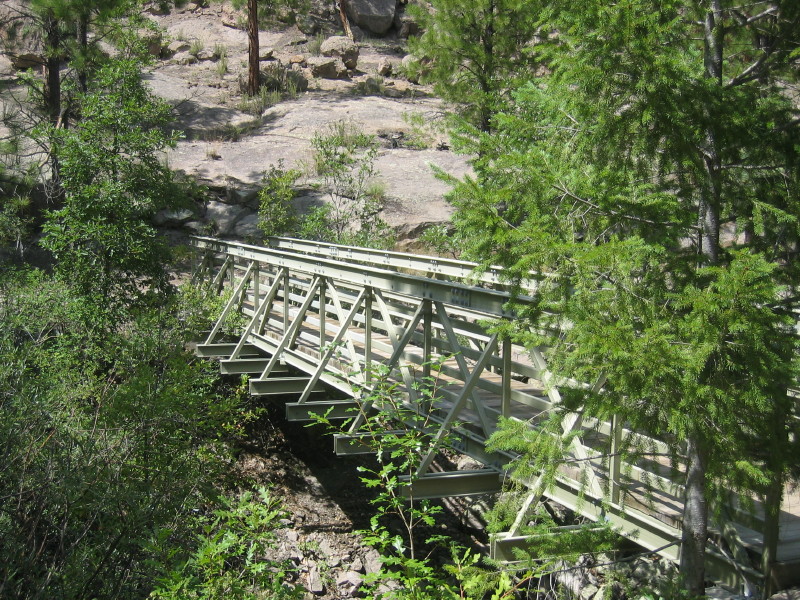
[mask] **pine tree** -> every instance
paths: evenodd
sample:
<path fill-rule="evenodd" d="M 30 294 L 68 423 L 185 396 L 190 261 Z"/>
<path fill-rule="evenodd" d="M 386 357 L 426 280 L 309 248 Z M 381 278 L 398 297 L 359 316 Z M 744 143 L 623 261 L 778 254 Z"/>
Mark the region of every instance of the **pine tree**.
<path fill-rule="evenodd" d="M 410 7 L 424 30 L 420 38 L 410 39 L 410 46 L 418 61 L 417 66 L 423 79 L 432 82 L 438 95 L 457 106 L 457 111 L 469 126 L 485 133 L 493 131 L 492 117 L 504 104 L 515 82 L 530 75 L 532 62 L 526 48 L 533 38 L 536 3 L 523 0 L 433 0 L 431 11 L 414 6 Z"/>
<path fill-rule="evenodd" d="M 540 309 L 508 333 L 528 343 L 549 343 L 554 365 L 565 374 L 594 382 L 601 373 L 608 381 L 601 395 L 576 392 L 571 402 L 600 417 L 619 412 L 633 427 L 686 445 L 681 574 L 690 595 L 704 594 L 704 562 L 710 503 L 721 487 L 743 485 L 762 495 L 770 506 L 763 565 L 767 574 L 775 555 L 777 514 L 783 478 L 792 467 L 788 418 L 793 405 L 786 391 L 797 375 L 794 317 L 800 275 L 796 253 L 800 229 L 800 113 L 791 98 L 797 94 L 797 65 L 800 58 L 800 4 L 788 0 L 742 4 L 720 0 L 628 0 L 616 3 L 588 0 L 578 12 L 557 2 L 540 3 L 539 41 L 530 51 L 547 66 L 547 75 L 517 91 L 513 108 L 497 118 L 497 134 L 483 138 L 483 148 L 492 150 L 479 182 L 465 180 L 454 190 L 457 223 L 474 259 L 508 266 L 512 277 L 524 279 L 531 268 L 554 274 L 540 288 Z M 563 333 L 553 339 L 530 333 L 530 319 L 540 324 L 548 320 Z"/>

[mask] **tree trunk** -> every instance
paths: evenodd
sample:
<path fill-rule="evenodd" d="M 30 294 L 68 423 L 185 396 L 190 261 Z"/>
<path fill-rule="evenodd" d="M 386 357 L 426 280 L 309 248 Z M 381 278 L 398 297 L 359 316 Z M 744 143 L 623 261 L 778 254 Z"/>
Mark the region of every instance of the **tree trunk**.
<path fill-rule="evenodd" d="M 44 90 L 46 113 L 52 125 L 58 125 L 61 114 L 61 85 L 60 74 L 61 52 L 60 34 L 58 22 L 51 10 L 45 15 L 43 25 L 45 40 L 45 85 Z"/>
<path fill-rule="evenodd" d="M 87 81 L 88 39 L 88 13 L 81 13 L 78 17 L 76 27 L 76 39 L 81 55 L 78 66 L 78 76 L 79 88 L 82 93 L 86 93 L 88 88 Z"/>
<path fill-rule="evenodd" d="M 679 567 L 684 587 L 691 597 L 701 597 L 705 595 L 705 550 L 708 527 L 708 510 L 706 498 L 706 485 L 705 481 L 707 460 L 706 452 L 701 443 L 697 432 L 692 432 L 687 441 L 687 467 L 685 489 L 685 498 L 682 525 L 682 541 Z"/>
<path fill-rule="evenodd" d="M 781 391 L 777 391 L 770 427 L 772 434 L 769 438 L 766 466 L 770 477 L 770 483 L 764 494 L 765 520 L 763 535 L 761 570 L 764 575 L 764 584 L 762 588 L 762 599 L 765 600 L 777 591 L 776 582 L 773 577 L 773 568 L 776 561 L 777 551 L 780 534 L 780 523 L 781 507 L 784 488 L 784 474 L 789 458 L 787 454 L 788 441 L 786 433 L 787 416 L 790 414 L 792 401 Z"/>
<path fill-rule="evenodd" d="M 259 39 L 258 16 L 258 0 L 248 0 L 248 38 L 249 46 L 248 93 L 252 96 L 257 94 L 260 87 Z"/>
<path fill-rule="evenodd" d="M 59 25 L 51 9 L 44 15 L 43 24 L 45 63 L 44 99 L 46 117 L 55 128 L 61 126 L 61 81 L 60 77 L 61 55 L 61 43 Z M 48 198 L 52 201 L 59 202 L 63 197 L 63 189 L 60 182 L 60 164 L 51 144 L 49 159 L 51 174 L 50 182 L 46 186 Z"/>

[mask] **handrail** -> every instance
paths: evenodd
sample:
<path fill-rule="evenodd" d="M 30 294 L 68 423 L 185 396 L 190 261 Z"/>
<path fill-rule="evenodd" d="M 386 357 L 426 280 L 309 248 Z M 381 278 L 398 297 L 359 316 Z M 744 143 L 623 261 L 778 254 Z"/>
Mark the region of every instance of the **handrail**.
<path fill-rule="evenodd" d="M 313 241 L 285 237 L 273 236 L 266 239 L 270 247 L 283 250 L 290 250 L 307 254 L 392 269 L 404 269 L 457 278 L 473 285 L 484 284 L 507 287 L 511 283 L 502 275 L 506 271 L 502 266 L 493 265 L 482 271 L 479 263 L 444 257 L 414 254 Z M 530 279 L 522 282 L 521 288 L 534 292 L 542 275 L 531 271 Z"/>
<path fill-rule="evenodd" d="M 507 305 L 513 296 L 507 292 L 472 286 L 458 282 L 439 280 L 376 267 L 316 256 L 312 262 L 299 253 L 192 235 L 191 244 L 200 249 L 206 249 L 289 268 L 313 275 L 325 275 L 358 285 L 367 285 L 383 291 L 400 294 L 419 299 L 430 299 L 498 318 L 514 318 L 515 312 Z M 516 302 L 533 302 L 534 298 L 530 296 L 514 296 Z"/>

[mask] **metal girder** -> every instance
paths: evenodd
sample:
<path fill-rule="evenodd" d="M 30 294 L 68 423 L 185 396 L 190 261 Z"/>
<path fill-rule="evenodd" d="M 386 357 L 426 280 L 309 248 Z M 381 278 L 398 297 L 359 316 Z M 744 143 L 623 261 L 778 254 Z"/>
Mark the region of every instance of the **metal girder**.
<path fill-rule="evenodd" d="M 359 405 L 356 401 L 338 400 L 332 401 L 321 401 L 289 403 L 286 404 L 286 414 L 287 420 L 292 421 L 304 422 L 317 420 L 311 414 L 322 416 L 330 420 L 337 420 L 353 418 L 359 413 Z"/>
<path fill-rule="evenodd" d="M 442 472 L 430 472 L 421 477 L 412 479 L 407 476 L 401 476 L 400 480 L 405 483 L 400 489 L 401 495 L 408 498 L 421 499 L 433 499 L 449 497 L 468 497 L 496 493 L 502 489 L 501 474 L 492 469 L 471 470 Z"/>
<path fill-rule="evenodd" d="M 385 450 L 391 449 L 391 445 L 385 442 L 376 442 L 380 438 L 384 438 L 393 435 L 401 436 L 406 433 L 401 430 L 387 430 L 377 433 L 366 433 L 362 432 L 353 434 L 334 434 L 334 449 L 337 456 L 354 455 L 375 454 L 378 450 L 379 445 Z"/>
<path fill-rule="evenodd" d="M 238 343 L 214 343 L 208 344 L 202 343 L 195 346 L 195 354 L 200 357 L 207 358 L 226 358 L 230 356 L 232 352 L 236 349 Z M 251 357 L 256 356 L 263 355 L 259 348 L 252 344 L 246 344 L 242 351 L 242 355 Z"/>
<path fill-rule="evenodd" d="M 475 272 L 481 266 L 477 263 L 444 257 L 420 255 L 311 241 L 274 236 L 267 239 L 270 247 L 277 249 L 295 251 L 338 260 L 363 263 L 393 269 L 407 269 L 429 274 L 439 275 L 471 281 L 477 281 L 493 285 L 507 285 L 500 275 L 504 270 L 501 266 L 493 266 L 476 276 Z M 534 287 L 538 275 L 531 272 L 531 280 L 524 287 Z"/>
<path fill-rule="evenodd" d="M 249 390 L 252 395 L 263 396 L 289 394 L 298 394 L 302 393 L 309 381 L 309 377 L 271 377 L 264 379 L 251 379 L 249 382 Z M 325 391 L 321 384 L 315 391 L 320 392 Z"/>
<path fill-rule="evenodd" d="M 224 359 L 220 361 L 220 370 L 222 374 L 258 374 L 262 373 L 270 358 L 257 357 L 257 358 Z M 288 370 L 283 367 L 273 369 L 273 374 L 277 373 L 285 375 L 288 374 Z"/>
<path fill-rule="evenodd" d="M 490 556 L 492 559 L 510 566 L 516 565 L 525 566 L 527 562 L 525 559 L 521 559 L 515 551 L 529 552 L 534 548 L 537 541 L 549 538 L 571 531 L 575 531 L 584 526 L 577 525 L 569 525 L 554 528 L 553 530 L 547 533 L 532 535 L 511 535 L 507 532 L 498 533 L 490 535 Z M 596 531 L 601 528 L 590 528 Z"/>

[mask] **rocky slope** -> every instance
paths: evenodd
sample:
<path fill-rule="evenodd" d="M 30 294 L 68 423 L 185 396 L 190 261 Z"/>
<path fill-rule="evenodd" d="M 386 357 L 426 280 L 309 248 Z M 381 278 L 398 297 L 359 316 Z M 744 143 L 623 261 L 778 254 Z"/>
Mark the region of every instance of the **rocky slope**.
<path fill-rule="evenodd" d="M 255 225 L 256 194 L 264 171 L 280 162 L 287 168 L 299 168 L 307 175 L 299 181 L 302 190 L 296 204 L 301 210 L 325 200 L 325 194 L 314 181 L 310 140 L 316 134 L 325 132 L 333 123 L 344 122 L 365 133 L 377 136 L 382 145 L 376 160 L 377 179 L 385 186 L 385 207 L 381 216 L 403 236 L 419 231 L 423 224 L 447 221 L 452 211 L 443 198 L 448 186 L 434 177 L 433 165 L 458 176 L 468 173 L 467 159 L 448 150 L 445 134 L 437 126 L 443 115 L 442 103 L 430 95 L 430 89 L 394 75 L 402 71 L 404 40 L 394 37 L 358 42 L 355 61 L 350 57 L 348 70 L 337 56 L 318 56 L 326 34 L 306 35 L 295 26 L 279 31 L 261 31 L 260 38 L 262 72 L 295 74 L 305 90 L 292 99 L 285 99 L 272 106 L 259 106 L 243 97 L 240 82 L 246 77 L 247 35 L 239 26 L 242 18 L 227 4 L 210 4 L 207 8 L 191 3 L 170 13 L 150 15 L 164 33 L 152 43 L 159 60 L 146 76 L 154 92 L 174 105 L 178 116 L 176 126 L 185 136 L 168 158 L 171 167 L 190 176 L 209 188 L 212 199 L 194 214 L 168 215 L 167 224 L 185 226 L 227 237 L 254 239 L 259 235 Z M 328 72 L 324 66 L 340 61 Z"/>

